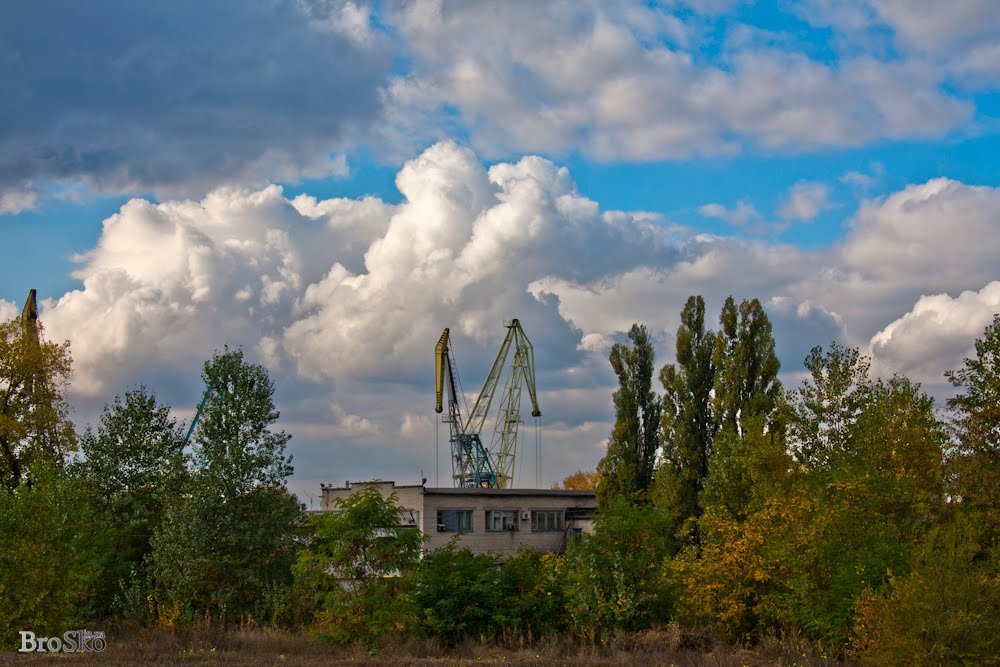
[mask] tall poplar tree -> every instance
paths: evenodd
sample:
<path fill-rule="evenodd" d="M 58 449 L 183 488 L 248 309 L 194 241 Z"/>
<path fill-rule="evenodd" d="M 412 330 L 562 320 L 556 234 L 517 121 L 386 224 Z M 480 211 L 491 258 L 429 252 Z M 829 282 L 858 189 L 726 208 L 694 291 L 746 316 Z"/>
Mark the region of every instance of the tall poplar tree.
<path fill-rule="evenodd" d="M 610 362 L 619 380 L 619 388 L 613 395 L 616 417 L 609 441 L 607 453 L 598 466 L 600 481 L 598 488 L 599 500 L 603 506 L 615 497 L 635 498 L 644 495 L 652 483 L 657 448 L 658 450 L 661 407 L 660 399 L 652 389 L 652 380 L 654 365 L 654 349 L 645 325 L 633 324 L 628 336 L 633 345 L 614 344 L 610 354 Z"/>
<path fill-rule="evenodd" d="M 771 323 L 759 300 L 744 300 L 737 306 L 731 295 L 726 299 L 720 315 L 721 330 L 716 337 L 714 362 L 718 370 L 715 385 L 714 407 L 722 428 L 737 431 L 751 418 L 761 416 L 767 420 L 773 413 L 781 396 L 782 386 L 777 377 L 781 366 L 776 353 Z"/>
<path fill-rule="evenodd" d="M 661 470 L 670 475 L 677 486 L 676 493 L 678 518 L 681 523 L 700 514 L 698 498 L 708 473 L 708 464 L 718 423 L 712 409 L 711 397 L 716 375 L 716 366 L 713 358 L 716 342 L 716 333 L 705 328 L 705 300 L 699 295 L 689 297 L 681 314 L 681 323 L 676 335 L 676 351 L 677 365 L 667 364 L 662 368 L 659 376 L 664 389 L 662 421 L 663 461 Z"/>

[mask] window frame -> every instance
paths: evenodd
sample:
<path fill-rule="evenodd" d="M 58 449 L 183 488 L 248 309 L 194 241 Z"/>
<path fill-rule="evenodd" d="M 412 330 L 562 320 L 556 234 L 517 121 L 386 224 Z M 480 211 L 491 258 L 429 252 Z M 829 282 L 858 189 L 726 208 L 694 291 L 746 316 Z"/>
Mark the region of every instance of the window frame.
<path fill-rule="evenodd" d="M 565 516 L 565 511 L 558 509 L 540 509 L 531 511 L 530 515 L 532 532 L 560 532 L 564 530 L 566 525 Z M 545 516 L 544 527 L 539 527 L 539 517 Z M 550 527 L 553 519 L 555 525 Z"/>
<path fill-rule="evenodd" d="M 519 510 L 498 509 L 496 510 L 487 510 L 485 515 L 487 532 L 504 532 L 519 529 Z M 494 528 L 496 518 L 500 518 L 500 528 Z M 510 523 L 505 519 L 511 519 Z"/>
<path fill-rule="evenodd" d="M 446 508 L 436 509 L 437 528 L 438 532 L 461 533 L 470 533 L 474 532 L 474 510 L 466 508 L 458 509 Z M 441 519 L 444 513 L 450 513 L 455 515 L 455 528 L 448 528 L 449 524 Z M 462 517 L 467 517 L 467 521 L 468 527 L 463 527 Z"/>

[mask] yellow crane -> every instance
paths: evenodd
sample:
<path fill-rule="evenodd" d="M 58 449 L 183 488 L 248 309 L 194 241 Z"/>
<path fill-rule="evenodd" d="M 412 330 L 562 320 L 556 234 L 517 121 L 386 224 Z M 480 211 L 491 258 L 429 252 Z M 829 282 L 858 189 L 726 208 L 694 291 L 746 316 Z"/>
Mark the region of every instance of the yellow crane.
<path fill-rule="evenodd" d="M 521 388 L 527 387 L 532 406 L 532 417 L 541 416 L 537 401 L 533 348 L 518 319 L 514 319 L 506 325 L 508 332 L 466 422 L 462 422 L 458 401 L 452 357 L 449 347 L 450 340 L 449 329 L 444 330 L 435 348 L 436 399 L 435 411 L 440 414 L 443 410 L 445 382 L 448 386 L 448 413 L 442 420 L 449 423 L 454 486 L 464 487 L 511 488 L 516 458 L 519 426 L 522 421 L 520 414 Z M 501 378 L 505 378 L 497 407 L 493 434 L 488 448 L 483 445 L 481 435 L 497 393 Z"/>

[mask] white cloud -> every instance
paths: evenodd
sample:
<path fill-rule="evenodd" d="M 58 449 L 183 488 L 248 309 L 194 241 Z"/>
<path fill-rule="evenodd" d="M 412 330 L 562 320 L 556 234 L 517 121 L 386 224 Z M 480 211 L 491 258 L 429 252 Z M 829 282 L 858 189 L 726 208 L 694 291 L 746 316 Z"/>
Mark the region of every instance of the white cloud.
<path fill-rule="evenodd" d="M 0 215 L 15 214 L 28 210 L 36 209 L 38 193 L 31 189 L 21 189 L 19 190 L 9 190 L 0 194 Z"/>
<path fill-rule="evenodd" d="M 802 222 L 811 221 L 824 210 L 830 207 L 828 199 L 828 189 L 824 184 L 816 182 L 800 181 L 791 187 L 785 199 L 778 212 L 779 216 L 787 220 L 796 220 Z"/>
<path fill-rule="evenodd" d="M 457 130 L 468 134 L 478 150 L 492 156 L 528 150 L 557 153 L 579 150 L 599 160 L 652 160 L 732 153 L 747 144 L 796 151 L 832 146 L 851 146 L 888 138 L 937 136 L 959 126 L 972 115 L 972 106 L 943 89 L 944 72 L 920 60 L 886 60 L 856 52 L 829 63 L 812 59 L 778 34 L 766 43 L 729 41 L 719 57 L 707 58 L 696 49 L 711 31 L 704 17 L 691 17 L 629 3 L 599 1 L 561 4 L 510 2 L 500 6 L 420 0 L 404 5 L 389 17 L 412 52 L 411 68 L 385 87 L 389 121 L 385 135 L 416 143 Z"/>
<path fill-rule="evenodd" d="M 709 203 L 698 208 L 698 212 L 702 215 L 706 217 L 721 219 L 732 225 L 739 226 L 743 226 L 749 223 L 759 221 L 761 217 L 760 213 L 755 209 L 753 205 L 741 200 L 731 210 L 718 203 Z"/>
<path fill-rule="evenodd" d="M 19 314 L 19 310 L 15 304 L 0 298 L 0 322 L 6 322 L 18 316 Z"/>
<path fill-rule="evenodd" d="M 921 296 L 910 311 L 892 322 L 872 337 L 870 344 L 875 370 L 884 373 L 899 372 L 928 384 L 941 383 L 943 372 L 961 367 L 964 357 L 972 356 L 973 341 L 982 336 L 984 330 L 992 321 L 995 313 L 1000 313 L 1000 281 L 993 281 L 978 291 L 965 291 L 953 298 L 947 294 Z"/>

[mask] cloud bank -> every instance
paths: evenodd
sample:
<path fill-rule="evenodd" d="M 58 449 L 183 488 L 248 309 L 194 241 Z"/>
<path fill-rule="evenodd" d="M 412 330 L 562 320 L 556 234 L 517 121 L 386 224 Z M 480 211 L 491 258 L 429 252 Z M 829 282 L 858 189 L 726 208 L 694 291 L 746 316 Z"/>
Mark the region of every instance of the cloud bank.
<path fill-rule="evenodd" d="M 81 258 L 77 275 L 84 287 L 43 303 L 42 317 L 52 338 L 72 340 L 76 394 L 106 400 L 136 381 L 171 388 L 174 401 L 194 403 L 199 364 L 225 343 L 241 344 L 276 373 L 289 425 L 311 470 L 341 480 L 345 469 L 429 470 L 434 427 L 430 396 L 433 345 L 445 325 L 451 327 L 467 392 L 474 395 L 503 335 L 503 321 L 519 316 L 535 345 L 551 477 L 595 465 L 610 424 L 613 377 L 606 361 L 607 349 L 637 321 L 651 326 L 660 363 L 670 360 L 679 311 L 689 294 L 704 294 L 714 315 L 727 295 L 760 298 L 773 319 L 784 369 L 794 375 L 810 346 L 839 340 L 871 352 L 880 372 L 907 372 L 930 384 L 944 385 L 941 374 L 958 363 L 1000 305 L 996 261 L 1000 243 L 991 232 L 1000 191 L 939 178 L 863 204 L 850 221 L 850 232 L 836 246 L 814 251 L 763 241 L 694 234 L 648 213 L 606 210 L 578 190 L 568 170 L 535 155 L 486 167 L 469 148 L 443 141 L 406 163 L 396 178 L 403 200 L 394 206 L 374 198 L 318 200 L 305 194 L 289 200 L 278 185 L 256 190 L 221 188 L 200 199 L 153 203 L 135 198 L 105 221 L 99 244 Z"/>

